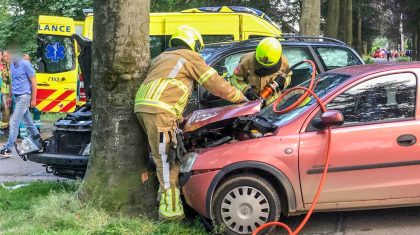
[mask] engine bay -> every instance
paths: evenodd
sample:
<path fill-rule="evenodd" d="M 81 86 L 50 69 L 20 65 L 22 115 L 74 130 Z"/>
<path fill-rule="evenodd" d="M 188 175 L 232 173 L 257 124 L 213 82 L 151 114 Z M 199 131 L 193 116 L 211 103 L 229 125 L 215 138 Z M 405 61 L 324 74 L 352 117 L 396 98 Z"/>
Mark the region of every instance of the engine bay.
<path fill-rule="evenodd" d="M 189 151 L 196 151 L 200 149 L 204 149 L 214 147 L 225 144 L 230 143 L 269 136 L 273 134 L 277 127 L 269 122 L 267 119 L 255 113 L 254 115 L 242 116 L 219 121 L 217 122 L 211 123 L 194 131 L 184 133 L 184 144 L 188 152 Z"/>

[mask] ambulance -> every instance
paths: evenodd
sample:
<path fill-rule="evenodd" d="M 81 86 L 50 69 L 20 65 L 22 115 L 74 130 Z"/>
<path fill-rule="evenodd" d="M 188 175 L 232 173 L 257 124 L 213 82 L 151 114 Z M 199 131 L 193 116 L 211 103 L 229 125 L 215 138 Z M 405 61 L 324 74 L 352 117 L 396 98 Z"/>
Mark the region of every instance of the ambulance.
<path fill-rule="evenodd" d="M 93 10 L 84 10 L 86 17 L 84 21 L 76 21 L 70 18 L 51 16 L 39 16 L 37 61 L 38 65 L 37 77 L 38 81 L 38 87 L 37 108 L 43 112 L 73 112 L 78 105 L 82 105 L 86 100 L 86 89 L 89 89 L 90 85 L 80 72 L 78 59 L 80 48 L 74 38 L 75 33 L 91 40 L 93 39 Z M 281 36 L 281 32 L 278 26 L 267 16 L 262 12 L 256 9 L 237 6 L 222 6 L 218 7 L 207 7 L 195 8 L 173 13 L 150 13 L 150 49 L 152 58 L 158 55 L 166 49 L 171 35 L 179 26 L 187 24 L 198 29 L 203 36 L 205 43 L 228 41 L 241 41 L 256 37 L 275 36 Z"/>

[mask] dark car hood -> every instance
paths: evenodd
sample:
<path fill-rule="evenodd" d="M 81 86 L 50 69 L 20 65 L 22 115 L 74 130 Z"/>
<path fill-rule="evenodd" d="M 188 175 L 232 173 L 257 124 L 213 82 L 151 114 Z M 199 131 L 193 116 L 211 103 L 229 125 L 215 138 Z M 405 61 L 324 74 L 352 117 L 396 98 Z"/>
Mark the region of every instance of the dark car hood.
<path fill-rule="evenodd" d="M 191 132 L 209 124 L 232 118 L 243 116 L 251 115 L 260 112 L 261 108 L 262 100 L 256 100 L 258 101 L 253 101 L 246 103 L 208 109 L 194 111 L 193 113 L 186 118 L 187 120 L 183 129 L 185 133 L 186 132 Z"/>

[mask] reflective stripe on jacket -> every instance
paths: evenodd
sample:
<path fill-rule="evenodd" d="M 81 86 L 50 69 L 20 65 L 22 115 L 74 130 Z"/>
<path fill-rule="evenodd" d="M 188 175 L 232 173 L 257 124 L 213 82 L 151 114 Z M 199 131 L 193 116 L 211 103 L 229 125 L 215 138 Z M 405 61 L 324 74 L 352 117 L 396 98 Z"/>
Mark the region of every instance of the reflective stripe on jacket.
<path fill-rule="evenodd" d="M 2 80 L 0 92 L 3 94 L 9 94 L 11 80 L 10 77 L 10 63 L 6 63 L 2 66 L 3 68 L 1 72 L 2 72 L 2 77 L 1 75 Z"/>
<path fill-rule="evenodd" d="M 255 74 L 255 70 L 257 69 L 257 63 L 255 59 L 255 52 L 250 52 L 241 57 L 239 64 L 235 70 L 235 73 L 232 77 L 230 81 L 231 84 L 240 90 L 245 94 L 248 89 L 252 88 L 255 94 L 260 94 L 262 90 L 276 78 L 280 75 L 286 78 L 286 83 L 284 87 L 285 88 L 290 84 L 291 80 L 292 73 L 290 71 L 288 62 L 285 56 L 281 56 L 281 65 L 278 71 L 274 72 L 273 74 L 261 77 Z M 281 90 L 279 92 L 267 98 L 267 102 L 272 101 L 281 94 Z"/>
<path fill-rule="evenodd" d="M 152 64 L 149 70 L 148 75 L 141 85 L 136 95 L 134 112 L 156 113 L 167 112 L 179 118 L 182 116 L 193 88 L 195 81 L 207 89 L 207 90 L 215 95 L 234 103 L 241 102 L 244 98 L 243 94 L 237 89 L 231 86 L 230 84 L 217 74 L 217 71 L 207 65 L 204 60 L 199 54 L 187 49 L 178 49 L 176 50 L 166 51 L 152 61 Z"/>

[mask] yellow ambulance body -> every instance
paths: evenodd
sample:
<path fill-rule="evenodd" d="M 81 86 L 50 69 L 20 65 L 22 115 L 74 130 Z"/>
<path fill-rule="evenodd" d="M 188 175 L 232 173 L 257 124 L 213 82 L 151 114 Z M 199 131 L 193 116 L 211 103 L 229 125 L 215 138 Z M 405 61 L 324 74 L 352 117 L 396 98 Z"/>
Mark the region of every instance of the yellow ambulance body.
<path fill-rule="evenodd" d="M 70 42 L 72 33 L 76 33 L 93 40 L 93 15 L 91 11 L 87 11 L 85 21 L 75 21 L 71 18 L 47 16 L 40 16 L 38 34 L 41 39 L 48 39 L 46 43 L 38 43 L 38 56 L 45 67 L 57 67 L 56 64 L 64 63 L 63 70 L 39 70 L 37 74 L 38 78 L 38 109 L 44 112 L 72 112 L 76 106 L 81 104 L 78 96 L 80 85 L 78 81 L 77 47 L 74 41 Z M 167 48 L 171 34 L 181 25 L 188 25 L 198 29 L 202 34 L 205 43 L 228 41 L 237 41 L 246 40 L 254 37 L 273 36 L 280 36 L 281 32 L 278 26 L 263 13 L 255 9 L 240 7 L 210 7 L 196 8 L 174 13 L 150 13 L 150 34 L 151 56 L 155 57 Z M 55 49 L 65 47 L 65 56 L 57 55 L 45 49 L 49 44 L 59 42 L 49 47 Z"/>
<path fill-rule="evenodd" d="M 46 16 L 40 16 L 38 30 L 38 49 L 37 80 L 38 84 L 37 101 L 37 108 L 42 112 L 72 112 L 76 107 L 77 97 L 78 63 L 76 57 L 76 47 L 72 36 L 75 32 L 75 25 L 73 19 L 69 18 Z"/>

